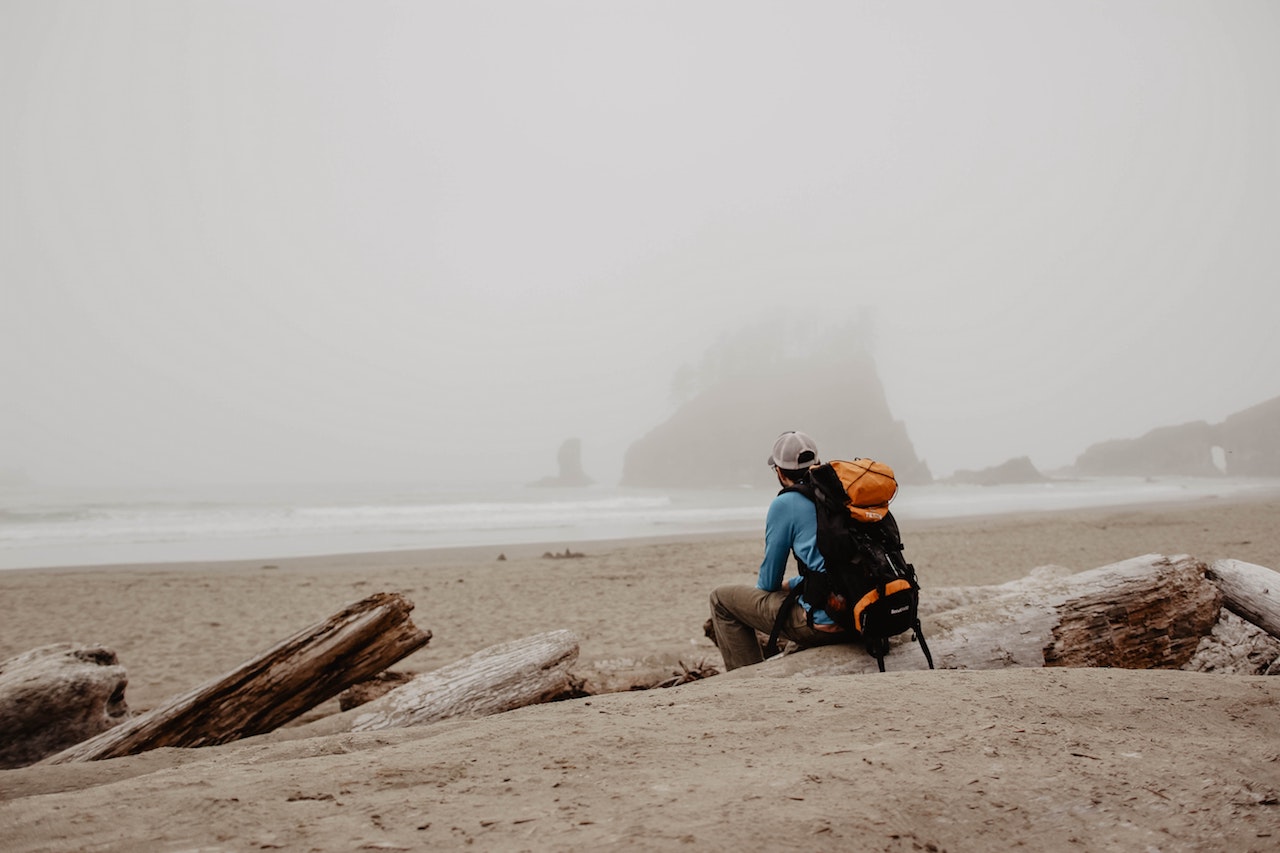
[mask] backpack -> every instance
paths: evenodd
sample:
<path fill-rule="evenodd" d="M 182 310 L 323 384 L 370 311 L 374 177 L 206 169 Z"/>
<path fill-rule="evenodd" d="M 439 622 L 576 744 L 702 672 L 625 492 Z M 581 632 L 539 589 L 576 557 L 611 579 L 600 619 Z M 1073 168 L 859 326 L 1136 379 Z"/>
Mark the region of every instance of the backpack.
<path fill-rule="evenodd" d="M 891 467 L 882 463 L 860 458 L 852 461 L 833 461 L 810 469 L 808 480 L 781 490 L 801 492 L 815 504 L 818 528 L 817 543 L 826 570 L 816 573 L 799 561 L 800 582 L 793 586 L 775 622 L 769 648 L 774 648 L 791 602 L 803 593 L 810 606 L 824 610 L 840 626 L 859 635 L 882 672 L 891 637 L 912 630 L 931 669 L 935 668 L 918 619 L 919 586 L 914 567 L 905 561 L 898 526 L 888 508 L 898 488 Z"/>

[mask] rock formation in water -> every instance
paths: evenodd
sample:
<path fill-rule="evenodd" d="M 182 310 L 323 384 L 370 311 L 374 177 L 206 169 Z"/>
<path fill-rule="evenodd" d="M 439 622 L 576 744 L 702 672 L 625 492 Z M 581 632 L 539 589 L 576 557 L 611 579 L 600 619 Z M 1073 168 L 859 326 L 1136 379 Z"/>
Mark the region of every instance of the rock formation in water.
<path fill-rule="evenodd" d="M 958 470 L 950 477 L 946 478 L 945 482 L 985 486 L 1049 482 L 1049 478 L 1036 469 L 1029 457 L 1024 456 L 1011 459 L 999 465 L 976 471 L 966 470 Z"/>
<path fill-rule="evenodd" d="M 581 441 L 577 438 L 569 438 L 563 442 L 557 454 L 558 472 L 556 476 L 545 477 L 531 484 L 535 486 L 580 487 L 589 485 L 593 482 L 584 472 L 581 461 Z"/>
<path fill-rule="evenodd" d="M 673 415 L 627 448 L 621 485 L 647 487 L 706 487 L 769 486 L 776 481 L 765 460 L 776 437 L 785 430 L 801 430 L 815 438 L 823 459 L 871 457 L 891 465 L 901 483 L 926 483 L 932 480 L 926 464 L 918 458 L 903 423 L 892 418 L 873 359 L 857 341 L 844 334 L 819 341 L 809 353 L 784 353 L 777 336 L 759 335 L 735 341 L 712 352 L 697 387 Z"/>
<path fill-rule="evenodd" d="M 1091 475 L 1165 476 L 1280 476 L 1280 396 L 1232 415 L 1217 426 L 1201 421 L 1154 429 L 1138 438 L 1113 440 L 1092 445 L 1076 460 L 1075 471 Z"/>

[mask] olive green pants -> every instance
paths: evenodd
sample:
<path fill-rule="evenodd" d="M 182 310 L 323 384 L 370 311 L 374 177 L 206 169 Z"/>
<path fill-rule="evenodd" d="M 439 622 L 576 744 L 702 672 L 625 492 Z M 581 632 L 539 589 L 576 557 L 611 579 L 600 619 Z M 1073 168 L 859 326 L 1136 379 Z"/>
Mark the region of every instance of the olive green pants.
<path fill-rule="evenodd" d="M 775 620 L 787 597 L 787 591 L 767 592 L 745 584 L 717 587 L 710 595 L 711 616 L 715 640 L 728 670 L 761 662 L 764 658 L 756 631 L 768 635 L 772 632 Z M 852 642 L 849 633 L 824 631 L 808 626 L 806 612 L 798 602 L 793 602 L 781 627 L 780 636 L 802 647 Z"/>

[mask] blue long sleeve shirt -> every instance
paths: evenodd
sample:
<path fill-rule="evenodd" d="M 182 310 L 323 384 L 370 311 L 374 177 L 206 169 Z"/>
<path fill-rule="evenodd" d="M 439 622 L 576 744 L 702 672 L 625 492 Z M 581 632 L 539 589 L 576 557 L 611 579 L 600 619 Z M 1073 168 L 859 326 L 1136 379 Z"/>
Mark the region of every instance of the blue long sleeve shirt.
<path fill-rule="evenodd" d="M 783 583 L 789 556 L 793 553 L 810 571 L 824 571 L 824 562 L 817 546 L 817 523 L 815 507 L 809 499 L 797 492 L 784 492 L 773 499 L 767 511 L 765 534 L 765 554 L 760 566 L 756 587 L 764 591 L 777 591 L 798 581 L 799 577 L 794 577 Z M 798 600 L 806 611 L 812 613 L 815 624 L 835 624 L 825 611 L 811 607 L 802 594 Z"/>

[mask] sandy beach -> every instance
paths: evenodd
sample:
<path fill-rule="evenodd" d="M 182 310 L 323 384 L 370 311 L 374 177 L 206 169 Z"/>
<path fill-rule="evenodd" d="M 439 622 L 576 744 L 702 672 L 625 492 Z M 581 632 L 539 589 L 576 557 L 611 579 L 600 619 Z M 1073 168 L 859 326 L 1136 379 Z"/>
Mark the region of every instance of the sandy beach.
<path fill-rule="evenodd" d="M 0 847 L 6 850 L 491 849 L 835 849 L 1275 850 L 1280 841 L 1280 681 L 1260 676 L 1108 670 L 892 672 L 883 675 L 812 678 L 712 678 L 670 689 L 603 695 L 407 730 L 280 741 L 265 737 L 202 750 L 170 750 L 90 764 L 0 771 Z M 498 642 L 565 627 L 580 637 L 583 672 L 660 671 L 720 658 L 701 631 L 711 587 L 753 580 L 762 542 L 754 537 L 562 544 L 583 557 L 546 560 L 545 545 L 223 563 L 0 571 L 0 660 L 54 642 L 99 643 L 115 650 L 129 673 L 128 704 L 138 712 L 233 668 L 293 632 L 377 591 L 399 591 L 415 602 L 414 622 L 434 633 L 430 644 L 395 667 L 412 673 L 431 670 Z M 1050 564 L 1077 572 L 1146 553 L 1189 554 L 1206 561 L 1228 557 L 1280 568 L 1280 499 L 1269 498 L 903 523 L 904 542 L 926 588 L 998 584 Z M 335 699 L 303 719 L 335 712 Z"/>

